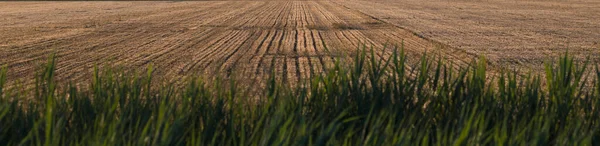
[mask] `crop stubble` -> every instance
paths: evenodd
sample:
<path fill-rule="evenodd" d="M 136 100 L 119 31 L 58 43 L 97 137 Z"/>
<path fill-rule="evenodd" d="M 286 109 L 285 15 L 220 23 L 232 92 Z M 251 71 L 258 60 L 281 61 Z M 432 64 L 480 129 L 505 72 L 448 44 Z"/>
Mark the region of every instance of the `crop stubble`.
<path fill-rule="evenodd" d="M 377 0 L 371 1 L 351 0 L 337 2 L 345 7 L 352 9 L 386 22 L 412 31 L 418 35 L 463 50 L 468 54 L 479 55 L 485 55 L 491 63 L 501 67 L 523 69 L 536 72 L 543 70 L 543 63 L 550 58 L 556 58 L 564 53 L 567 49 L 577 60 L 582 61 L 589 56 L 595 64 L 600 61 L 600 2 L 592 0 L 571 0 L 567 1 L 555 0 L 432 0 Z"/>
<path fill-rule="evenodd" d="M 193 2 L 0 2 L 0 58 L 0 64 L 6 64 L 10 67 L 9 77 L 19 79 L 32 77 L 36 64 L 42 63 L 50 53 L 56 52 L 59 59 L 57 66 L 58 79 L 83 81 L 94 65 L 122 66 L 127 71 L 138 71 L 152 63 L 155 69 L 155 78 L 176 82 L 189 75 L 226 76 L 234 75 L 250 80 L 263 78 L 271 73 L 276 73 L 280 79 L 292 82 L 322 73 L 337 59 L 350 61 L 352 55 L 361 44 L 373 45 L 377 57 L 390 56 L 392 49 L 382 50 L 384 44 L 399 44 L 403 42 L 410 61 L 415 61 L 424 51 L 440 53 L 458 65 L 464 64 L 481 54 L 491 55 L 493 61 L 512 57 L 487 52 L 483 53 L 473 47 L 464 47 L 452 41 L 447 36 L 423 35 L 437 41 L 432 41 L 419 35 L 420 31 L 429 27 L 440 27 L 459 34 L 463 31 L 445 26 L 446 22 L 435 25 L 428 21 L 423 21 L 423 26 L 417 27 L 412 23 L 404 27 L 405 23 L 383 18 L 399 15 L 420 16 L 421 13 L 396 9 L 401 4 L 385 2 L 348 1 L 197 1 Z M 377 10 L 376 6 L 382 6 L 383 10 Z M 475 47 L 482 47 L 475 42 Z"/>

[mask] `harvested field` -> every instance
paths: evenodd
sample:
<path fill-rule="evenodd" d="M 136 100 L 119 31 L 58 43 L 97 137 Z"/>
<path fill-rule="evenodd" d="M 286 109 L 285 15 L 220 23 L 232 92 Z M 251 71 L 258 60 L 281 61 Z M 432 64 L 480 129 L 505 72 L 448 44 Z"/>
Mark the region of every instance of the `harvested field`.
<path fill-rule="evenodd" d="M 362 43 L 381 48 L 383 44 L 404 44 L 411 61 L 416 61 L 425 51 L 439 53 L 456 64 L 461 65 L 484 54 L 495 67 L 514 67 L 541 70 L 541 63 L 549 56 L 555 56 L 564 52 L 567 47 L 581 59 L 586 55 L 599 56 L 600 20 L 596 14 L 600 11 L 598 2 L 522 1 L 427 1 L 403 0 L 399 1 L 209 1 L 177 2 L 0 2 L 0 63 L 9 66 L 9 79 L 24 79 L 32 77 L 37 65 L 43 63 L 49 54 L 56 52 L 59 60 L 57 68 L 58 78 L 64 80 L 85 80 L 95 65 L 121 66 L 126 71 L 138 71 L 152 63 L 156 77 L 175 82 L 189 75 L 213 76 L 218 75 L 227 77 L 236 74 L 248 79 L 261 78 L 273 72 L 280 76 L 282 80 L 294 81 L 320 74 L 337 59 L 348 60 Z M 388 56 L 392 50 L 375 50 L 378 56 Z"/>
<path fill-rule="evenodd" d="M 201 1 L 197 2 L 4 2 L 0 4 L 0 33 L 0 64 L 6 64 L 10 67 L 9 78 L 23 78 L 32 76 L 36 65 L 44 62 L 50 53 L 56 52 L 59 60 L 57 69 L 58 79 L 81 80 L 97 65 L 122 66 L 127 71 L 134 71 L 152 64 L 156 70 L 155 76 L 176 82 L 185 76 L 201 74 L 205 76 L 239 74 L 246 78 L 258 78 L 263 77 L 273 71 L 287 80 L 293 81 L 323 72 L 336 59 L 347 59 L 363 43 L 379 48 L 384 44 L 404 44 L 409 55 L 417 56 L 428 50 L 439 48 L 436 44 L 415 35 L 410 32 L 378 20 L 330 1 Z M 467 60 L 466 54 L 455 53 L 452 49 L 439 50 L 450 55 L 451 60 Z M 380 50 L 375 51 L 378 56 L 389 55 L 392 50 Z"/>
<path fill-rule="evenodd" d="M 543 62 L 550 58 L 555 58 L 567 50 L 580 61 L 589 56 L 596 64 L 600 59 L 600 14 L 600 1 L 588 0 L 572 0 L 566 1 L 550 0 L 426 0 L 378 0 L 374 1 L 340 1 L 339 3 L 350 9 L 359 11 L 374 18 L 413 31 L 417 35 L 437 41 L 465 51 L 469 54 L 485 55 L 491 63 L 503 67 L 530 69 L 537 71 L 543 70 Z"/>

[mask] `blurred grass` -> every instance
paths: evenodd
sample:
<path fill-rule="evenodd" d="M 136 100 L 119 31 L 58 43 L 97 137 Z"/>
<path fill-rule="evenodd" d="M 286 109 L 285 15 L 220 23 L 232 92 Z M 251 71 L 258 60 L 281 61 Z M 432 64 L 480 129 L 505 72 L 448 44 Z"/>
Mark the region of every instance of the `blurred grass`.
<path fill-rule="evenodd" d="M 535 75 L 522 77 L 515 72 L 504 72 L 497 76 L 487 76 L 485 58 L 461 69 L 455 69 L 440 59 L 433 59 L 423 56 L 420 63 L 408 66 L 403 49 L 395 49 L 391 57 L 377 59 L 372 50 L 358 49 L 351 63 L 337 62 L 328 72 L 295 85 L 285 84 L 273 77 L 267 79 L 267 86 L 258 102 L 251 96 L 239 92 L 253 86 L 240 85 L 234 80 L 225 83 L 216 80 L 210 84 L 199 78 L 190 78 L 184 87 L 176 87 L 152 82 L 152 66 L 149 67 L 147 74 L 127 76 L 109 69 L 95 69 L 88 88 L 83 89 L 70 84 L 59 84 L 54 80 L 56 59 L 51 55 L 46 66 L 36 74 L 34 94 L 30 95 L 17 89 L 5 89 L 7 67 L 0 69 L 0 145 L 600 145 L 599 121 L 600 71 L 597 66 L 575 63 L 567 53 L 556 62 L 547 62 L 545 80 Z"/>

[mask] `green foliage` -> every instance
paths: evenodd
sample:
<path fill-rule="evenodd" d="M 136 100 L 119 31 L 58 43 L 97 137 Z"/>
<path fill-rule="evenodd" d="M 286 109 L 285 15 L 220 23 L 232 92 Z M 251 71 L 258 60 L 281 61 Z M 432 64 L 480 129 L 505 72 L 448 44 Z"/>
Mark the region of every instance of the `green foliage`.
<path fill-rule="evenodd" d="M 389 58 L 379 58 L 365 47 L 356 51 L 352 65 L 342 66 L 343 62 L 339 61 L 327 72 L 294 86 L 278 81 L 274 75 L 266 81 L 263 97 L 240 94 L 246 88 L 253 88 L 253 85 L 241 85 L 234 81 L 223 83 L 220 79 L 209 84 L 200 78 L 189 78 L 186 85 L 178 87 L 153 83 L 151 65 L 146 74 L 129 76 L 117 71 L 96 68 L 87 88 L 81 88 L 71 84 L 58 84 L 54 79 L 55 59 L 52 55 L 47 64 L 37 75 L 33 95 L 5 89 L 6 77 L 6 68 L 0 70 L 0 145 L 220 145 L 545 145 L 600 145 L 600 116 L 598 110 L 600 106 L 600 69 L 586 71 L 587 66 L 576 63 L 567 55 L 560 58 L 557 64 L 547 62 L 544 82 L 538 75 L 521 76 L 514 72 L 505 72 L 491 77 L 487 71 L 485 57 L 468 67 L 456 69 L 439 59 L 432 59 L 424 55 L 417 65 L 409 66 L 404 51 L 395 49 Z M 587 73 L 592 73 L 593 81 L 588 82 Z"/>

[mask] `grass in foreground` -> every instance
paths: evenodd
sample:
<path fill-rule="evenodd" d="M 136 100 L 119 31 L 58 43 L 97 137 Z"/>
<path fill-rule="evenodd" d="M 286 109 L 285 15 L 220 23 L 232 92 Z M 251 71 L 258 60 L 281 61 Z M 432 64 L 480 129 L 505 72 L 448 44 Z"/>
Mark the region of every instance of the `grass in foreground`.
<path fill-rule="evenodd" d="M 406 66 L 406 56 L 402 51 L 387 59 L 376 60 L 373 52 L 358 52 L 350 66 L 343 66 L 338 63 L 326 73 L 297 86 L 286 85 L 272 78 L 268 80 L 264 95 L 256 101 L 239 93 L 243 85 L 238 85 L 234 82 L 207 84 L 199 79 L 190 79 L 185 87 L 178 88 L 166 85 L 152 90 L 151 71 L 145 76 L 127 76 L 109 71 L 96 71 L 88 89 L 83 90 L 69 84 L 58 84 L 54 79 L 55 59 L 51 58 L 44 70 L 37 75 L 33 96 L 14 89 L 3 89 L 6 79 L 6 68 L 0 74 L 0 145 L 225 145 L 452 145 L 600 145 L 600 139 L 600 81 L 600 72 L 597 67 L 589 67 L 575 63 L 566 55 L 555 64 L 547 64 L 545 80 L 536 76 L 519 76 L 515 73 L 504 73 L 497 77 L 487 77 L 484 61 L 456 70 L 439 60 L 433 62 L 425 57 L 416 66 Z"/>

